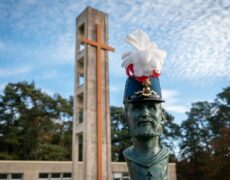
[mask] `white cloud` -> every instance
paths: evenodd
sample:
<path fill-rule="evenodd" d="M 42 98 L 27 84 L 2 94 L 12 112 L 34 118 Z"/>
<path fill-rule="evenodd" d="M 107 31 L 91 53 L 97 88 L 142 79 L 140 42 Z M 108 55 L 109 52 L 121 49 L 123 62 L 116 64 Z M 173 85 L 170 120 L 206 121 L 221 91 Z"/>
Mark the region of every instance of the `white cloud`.
<path fill-rule="evenodd" d="M 0 40 L 0 50 L 3 49 L 5 54 L 9 54 L 10 58 L 14 60 L 26 62 L 34 67 L 41 67 L 50 68 L 50 66 L 57 66 L 67 64 L 73 65 L 74 61 L 75 35 L 75 17 L 89 4 L 94 7 L 105 12 L 109 13 L 109 44 L 116 48 L 116 53 L 110 53 L 110 75 L 121 78 L 125 76 L 125 70 L 120 67 L 121 61 L 120 54 L 128 47 L 124 41 L 126 35 L 136 29 L 142 29 L 148 33 L 153 41 L 155 41 L 161 49 L 168 51 L 168 57 L 164 69 L 164 76 L 176 79 L 203 80 L 207 78 L 230 78 L 230 68 L 229 64 L 230 52 L 229 48 L 230 40 L 230 30 L 229 32 L 230 20 L 229 1 L 225 0 L 221 0 L 219 5 L 217 1 L 208 0 L 204 2 L 200 0 L 188 1 L 175 0 L 169 1 L 165 0 L 154 2 L 150 0 L 142 1 L 103 1 L 103 3 L 96 0 L 90 1 L 79 1 L 78 4 L 75 0 L 63 1 L 44 1 L 26 0 L 13 3 L 6 3 L 0 2 L 0 23 L 9 29 L 9 33 L 12 33 L 16 39 L 7 36 L 3 38 L 6 42 Z M 185 110 L 186 106 L 178 102 L 178 94 L 170 90 L 168 97 L 163 94 L 166 99 L 166 104 L 171 111 L 181 112 Z M 32 68 L 16 68 L 0 69 L 1 78 L 31 72 Z M 42 75 L 44 79 L 53 77 L 57 75 L 55 71 L 51 71 L 50 74 Z M 111 92 L 119 92 L 119 87 L 110 86 Z M 1 60 L 5 57 L 1 55 Z M 113 85 L 113 80 L 109 82 Z"/>
<path fill-rule="evenodd" d="M 25 3 L 31 5 L 33 5 L 37 3 L 37 0 L 24 0 Z"/>
<path fill-rule="evenodd" d="M 121 82 L 116 84 L 112 83 L 110 83 L 110 87 L 109 87 L 111 95 L 112 93 L 116 93 L 123 94 L 123 93 L 125 86 L 125 79 Z"/>
<path fill-rule="evenodd" d="M 110 91 L 111 93 L 116 92 L 120 92 L 121 90 L 119 87 L 115 86 L 110 86 Z"/>
<path fill-rule="evenodd" d="M 39 78 L 40 79 L 45 80 L 49 79 L 56 78 L 59 76 L 58 72 L 55 70 L 52 70 L 48 71 L 47 73 L 47 71 L 42 74 Z"/>
<path fill-rule="evenodd" d="M 57 38 L 57 42 L 49 47 L 51 48 L 47 50 L 46 53 L 46 54 L 51 61 L 51 63 L 64 64 L 73 64 L 74 62 L 75 47 L 74 42 L 75 44 L 74 34 L 68 33 L 67 34 L 63 34 L 61 37 Z"/>
<path fill-rule="evenodd" d="M 168 99 L 172 99 L 174 97 L 179 95 L 179 93 L 177 91 L 173 90 L 164 89 L 163 91 L 162 89 L 162 93 L 164 97 L 164 98 Z"/>
<path fill-rule="evenodd" d="M 0 18 L 0 23 L 5 25 L 10 29 L 13 34 L 20 36 L 21 41 L 13 41 L 9 38 L 7 53 L 12 53 L 17 54 L 23 52 L 23 56 L 31 57 L 35 62 L 33 63 L 68 64 L 73 64 L 74 60 L 75 36 L 75 20 L 76 14 L 80 13 L 81 9 L 82 3 L 77 3 L 74 1 L 69 1 L 64 3 L 60 2 L 50 2 L 50 5 L 47 4 L 48 2 L 30 0 L 26 0 L 24 1 L 20 1 L 16 3 L 0 3 L 0 7 L 5 15 L 4 17 Z M 27 40 L 34 43 L 32 46 L 27 44 Z M 0 51 L 3 46 L 0 40 Z"/>
<path fill-rule="evenodd" d="M 52 90 L 45 87 L 40 88 L 43 90 L 41 91 L 51 96 L 53 96 L 55 94 L 53 90 L 52 92 Z"/>
<path fill-rule="evenodd" d="M 229 20 L 230 12 L 228 16 L 219 14 L 220 15 L 208 15 L 199 21 L 195 22 L 185 29 L 181 34 L 181 40 L 177 48 L 174 58 L 170 59 L 172 64 L 168 66 L 169 73 L 174 77 L 180 77 L 188 79 L 198 79 L 202 78 L 209 77 L 215 78 L 222 77 L 230 78 L 230 71 L 229 60 L 230 54 L 229 50 L 230 38 L 230 32 L 228 27 L 230 26 L 230 18 Z"/>
<path fill-rule="evenodd" d="M 3 50 L 5 47 L 5 43 L 2 41 L 0 41 L 0 50 Z"/>
<path fill-rule="evenodd" d="M 148 32 L 152 40 L 157 42 L 159 46 L 168 51 L 169 56 L 167 58 L 164 72 L 168 77 L 172 78 L 187 79 L 197 81 L 201 79 L 211 78 L 214 79 L 226 78 L 230 79 L 230 68 L 229 64 L 230 52 L 230 33 L 229 29 L 230 25 L 230 11 L 228 11 L 229 5 L 226 1 L 206 1 L 206 2 L 198 0 L 192 1 L 185 1 L 175 0 L 173 1 L 160 1 L 156 3 L 152 3 L 151 1 L 137 2 L 130 1 L 115 5 L 113 4 L 113 9 L 110 9 L 112 19 L 110 23 L 110 33 L 111 37 L 117 37 L 110 41 L 117 46 L 117 53 L 121 54 L 121 53 L 125 48 L 124 42 L 118 39 L 123 39 L 131 30 L 141 28 Z M 119 18 L 121 14 L 123 18 Z"/>
<path fill-rule="evenodd" d="M 0 83 L 0 92 L 3 91 L 7 83 Z"/>
<path fill-rule="evenodd" d="M 110 74 L 115 77 L 124 77 L 125 73 L 125 69 L 121 67 L 121 58 L 118 53 L 114 52 L 116 53 L 112 52 L 109 57 L 109 62 Z"/>
<path fill-rule="evenodd" d="M 171 104 L 167 105 L 168 104 L 164 105 L 163 105 L 167 111 L 171 112 L 184 114 L 184 113 L 188 111 L 188 108 L 182 105 L 177 105 L 173 104 L 169 105 Z"/>
<path fill-rule="evenodd" d="M 162 93 L 163 99 L 167 102 L 163 103 L 163 107 L 168 111 L 172 113 L 180 113 L 184 114 L 185 112 L 189 110 L 189 106 L 185 105 L 187 104 L 182 104 L 180 101 L 179 97 L 179 93 L 177 91 L 173 90 L 167 90 L 169 89 L 165 90 L 166 89 L 162 90 Z"/>
<path fill-rule="evenodd" d="M 32 69 L 31 67 L 27 66 L 24 66 L 20 67 L 16 67 L 8 68 L 4 68 L 0 69 L 0 76 L 2 77 L 6 77 L 20 75 L 25 74 L 31 71 Z"/>

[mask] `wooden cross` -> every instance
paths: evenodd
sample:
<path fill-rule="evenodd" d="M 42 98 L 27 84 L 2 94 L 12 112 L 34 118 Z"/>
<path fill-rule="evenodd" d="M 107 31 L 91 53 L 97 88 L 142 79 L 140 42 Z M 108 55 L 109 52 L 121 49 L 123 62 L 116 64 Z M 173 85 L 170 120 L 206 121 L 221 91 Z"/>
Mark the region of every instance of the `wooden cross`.
<path fill-rule="evenodd" d="M 146 176 L 148 177 L 148 180 L 151 180 L 152 179 L 152 175 L 149 171 Z"/>
<path fill-rule="evenodd" d="M 115 49 L 105 44 L 102 44 L 101 35 L 101 29 L 100 24 L 97 24 L 96 27 L 96 32 L 97 36 L 96 37 L 97 41 L 93 41 L 85 38 L 81 38 L 82 43 L 86 43 L 96 47 L 97 49 L 97 162 L 98 172 L 98 176 L 97 180 L 102 180 L 103 169 L 102 162 L 102 151 L 103 133 L 103 119 L 102 121 L 103 115 L 102 108 L 103 104 L 102 93 L 103 95 L 102 88 L 102 73 L 101 66 L 102 68 L 101 61 L 101 50 L 115 51 Z"/>

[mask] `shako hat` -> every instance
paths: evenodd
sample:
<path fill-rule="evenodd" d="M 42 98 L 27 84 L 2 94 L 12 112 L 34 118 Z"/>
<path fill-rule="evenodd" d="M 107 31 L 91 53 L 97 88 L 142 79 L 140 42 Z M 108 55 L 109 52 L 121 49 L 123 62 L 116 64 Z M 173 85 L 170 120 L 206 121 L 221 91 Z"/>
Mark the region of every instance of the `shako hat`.
<path fill-rule="evenodd" d="M 128 77 L 126 82 L 123 102 L 126 103 L 140 101 L 147 101 L 164 102 L 162 99 L 161 89 L 160 85 L 159 78 L 166 53 L 156 47 L 158 46 L 154 43 L 150 42 L 149 38 L 147 34 L 141 30 L 136 30 L 133 34 L 129 34 L 126 39 L 127 42 L 132 45 L 135 49 L 131 51 L 124 52 L 122 55 L 122 67 L 126 68 L 126 73 Z"/>
<path fill-rule="evenodd" d="M 134 76 L 131 76 L 127 78 L 125 87 L 124 96 L 123 102 L 125 103 L 129 102 L 140 101 L 150 101 L 165 102 L 162 99 L 161 89 L 159 79 L 158 77 L 149 77 L 149 79 L 145 81 L 141 82 L 136 80 Z"/>

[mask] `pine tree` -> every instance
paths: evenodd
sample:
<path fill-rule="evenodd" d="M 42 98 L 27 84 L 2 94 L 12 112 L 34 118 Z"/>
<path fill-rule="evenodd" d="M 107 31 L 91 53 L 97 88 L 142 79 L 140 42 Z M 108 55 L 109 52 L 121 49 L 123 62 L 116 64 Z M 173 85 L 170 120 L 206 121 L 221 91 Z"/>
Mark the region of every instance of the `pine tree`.
<path fill-rule="evenodd" d="M 70 145 L 69 139 L 69 133 L 71 127 L 69 122 L 72 120 L 72 105 L 71 101 L 65 99 L 58 95 L 52 97 L 36 88 L 34 83 L 22 82 L 17 83 L 9 83 L 5 88 L 3 93 L 0 97 L 0 159 L 10 159 L 33 160 L 65 160 L 70 159 L 70 148 L 66 146 Z M 67 137 L 65 133 L 68 133 L 68 139 Z"/>

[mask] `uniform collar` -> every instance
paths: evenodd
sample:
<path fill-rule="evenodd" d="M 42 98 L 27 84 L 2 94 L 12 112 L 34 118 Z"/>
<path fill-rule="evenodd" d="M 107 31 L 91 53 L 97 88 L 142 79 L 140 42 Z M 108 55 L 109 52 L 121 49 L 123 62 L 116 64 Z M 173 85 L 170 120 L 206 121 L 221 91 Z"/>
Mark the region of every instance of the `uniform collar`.
<path fill-rule="evenodd" d="M 134 151 L 133 146 L 131 146 L 123 151 L 123 156 L 124 154 L 125 159 L 132 161 L 140 165 L 148 168 L 161 161 L 169 157 L 170 153 L 170 151 L 167 147 L 163 146 L 162 145 L 161 149 L 156 155 L 144 156 L 141 154 Z"/>

